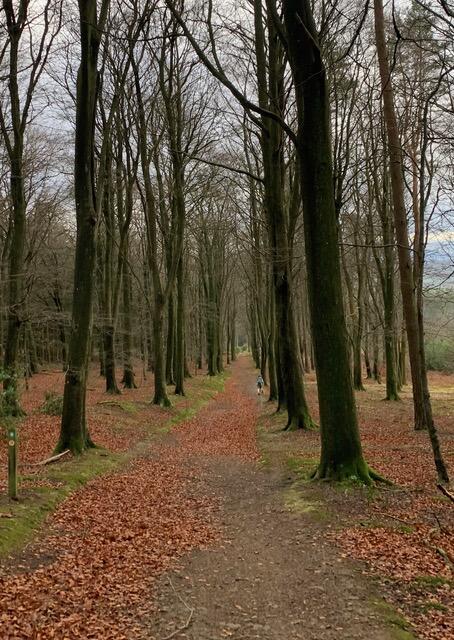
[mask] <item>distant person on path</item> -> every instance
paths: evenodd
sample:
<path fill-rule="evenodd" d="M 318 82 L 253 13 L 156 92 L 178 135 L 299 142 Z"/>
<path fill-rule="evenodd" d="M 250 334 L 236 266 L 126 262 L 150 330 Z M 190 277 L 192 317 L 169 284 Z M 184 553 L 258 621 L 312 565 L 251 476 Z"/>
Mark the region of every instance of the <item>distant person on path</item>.
<path fill-rule="evenodd" d="M 258 395 L 262 395 L 263 394 L 264 380 L 260 373 L 257 379 L 257 393 Z"/>

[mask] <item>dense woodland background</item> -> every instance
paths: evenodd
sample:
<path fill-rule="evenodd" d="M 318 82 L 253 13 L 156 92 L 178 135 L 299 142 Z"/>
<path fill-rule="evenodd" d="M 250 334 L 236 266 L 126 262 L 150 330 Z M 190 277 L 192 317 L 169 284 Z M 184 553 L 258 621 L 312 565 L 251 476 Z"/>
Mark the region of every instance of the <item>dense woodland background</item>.
<path fill-rule="evenodd" d="M 0 329 L 4 414 L 20 415 L 22 381 L 50 364 L 59 363 L 67 373 L 60 448 L 82 449 L 91 443 L 85 422 L 84 393 L 87 363 L 100 368 L 110 394 L 149 380 L 151 401 L 167 405 L 172 393 L 183 394 L 185 378 L 206 367 L 212 376 L 242 350 L 250 350 L 274 400 L 288 412 L 288 428 L 310 428 L 313 424 L 305 401 L 303 377 L 318 365 L 319 393 L 338 395 L 340 404 L 348 394 L 328 372 L 337 368 L 345 386 L 360 390 L 366 377 L 383 385 L 383 398 L 396 402 L 403 384 L 423 380 L 415 391 L 415 428 L 429 428 L 440 480 L 447 481 L 422 373 L 425 367 L 452 373 L 454 366 L 453 92 L 454 20 L 451 4 L 438 0 L 386 3 L 342 0 L 202 2 L 133 0 L 74 3 L 60 0 L 4 0 L 0 17 Z M 322 443 L 329 441 L 329 412 L 322 412 Z M 340 297 L 337 271 L 342 282 L 342 299 L 327 299 L 329 282 Z M 325 253 L 325 238 L 332 237 L 338 249 Z M 329 338 L 335 325 L 344 344 Z M 324 139 L 324 117 L 332 138 Z M 314 349 L 316 330 L 324 333 Z M 330 206 L 319 199 L 324 188 Z"/>

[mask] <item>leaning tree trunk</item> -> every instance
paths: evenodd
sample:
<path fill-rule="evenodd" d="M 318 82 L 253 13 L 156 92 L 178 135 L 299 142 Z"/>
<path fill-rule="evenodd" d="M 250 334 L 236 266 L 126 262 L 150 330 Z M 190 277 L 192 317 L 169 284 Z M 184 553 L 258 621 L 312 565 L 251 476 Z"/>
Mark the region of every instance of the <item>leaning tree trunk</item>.
<path fill-rule="evenodd" d="M 388 60 L 385 35 L 383 1 L 374 0 L 376 46 L 379 64 L 383 101 L 384 115 L 388 140 L 388 147 L 396 237 L 398 244 L 398 253 L 403 309 L 407 333 L 413 391 L 415 429 L 428 429 L 438 477 L 441 482 L 449 482 L 448 472 L 442 456 L 436 428 L 433 419 L 427 379 L 427 373 L 424 363 L 424 337 L 418 324 L 418 318 L 415 301 L 411 250 L 408 233 L 408 227 L 404 195 L 403 158 L 396 115 L 390 65 Z"/>
<path fill-rule="evenodd" d="M 92 444 L 87 428 L 85 407 L 86 401 L 86 386 L 91 330 L 94 280 L 93 276 L 96 268 L 96 229 L 97 225 L 94 176 L 94 147 L 98 76 L 97 67 L 98 54 L 102 29 L 98 23 L 96 0 L 79 0 L 81 47 L 81 59 L 77 81 L 75 151 L 75 200 L 77 227 L 72 319 L 68 359 L 68 366 L 65 378 L 63 409 L 60 435 L 56 451 L 70 450 L 74 453 L 80 453 Z"/>
<path fill-rule="evenodd" d="M 333 186 L 332 154 L 330 137 L 329 100 L 325 71 L 318 42 L 318 37 L 309 0 L 283 0 L 283 8 L 288 37 L 289 55 L 295 87 L 298 119 L 297 149 L 300 160 L 306 255 L 312 331 L 314 345 L 321 427 L 321 460 L 314 477 L 333 479 L 355 478 L 369 484 L 375 476 L 368 467 L 363 457 L 352 386 L 342 292 L 337 226 Z"/>

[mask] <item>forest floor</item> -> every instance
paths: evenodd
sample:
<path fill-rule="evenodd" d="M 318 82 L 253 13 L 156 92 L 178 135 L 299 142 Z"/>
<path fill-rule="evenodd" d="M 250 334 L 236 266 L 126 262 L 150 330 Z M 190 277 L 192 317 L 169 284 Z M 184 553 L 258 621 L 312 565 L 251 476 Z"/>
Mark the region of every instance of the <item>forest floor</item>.
<path fill-rule="evenodd" d="M 164 410 L 149 405 L 149 383 L 118 396 L 105 396 L 99 379 L 93 376 L 88 397 L 90 430 L 100 447 L 81 460 L 71 460 L 44 467 L 33 464 L 49 456 L 56 441 L 59 418 L 38 413 L 46 390 L 61 390 L 62 374 L 56 372 L 35 376 L 23 398 L 28 415 L 20 426 L 22 468 L 21 501 L 13 505 L 0 496 L 0 635 L 1 639 L 93 638 L 97 639 L 214 640 L 225 638 L 273 640 L 432 638 L 447 640 L 454 635 L 449 609 L 452 604 L 453 569 L 452 504 L 437 491 L 427 435 L 411 431 L 411 407 L 408 391 L 400 403 L 381 403 L 382 386 L 370 385 L 357 397 L 366 456 L 373 467 L 396 483 L 390 488 L 366 489 L 352 485 L 333 486 L 306 482 L 305 477 L 318 459 L 318 433 L 282 433 L 282 419 L 264 399 L 255 395 L 255 374 L 248 359 L 241 356 L 225 381 L 199 375 L 188 381 L 188 398 L 177 398 L 174 409 Z M 431 379 L 436 414 L 445 452 L 454 474 L 452 416 L 454 377 L 435 376 Z M 310 375 L 307 382 L 308 399 L 315 414 L 315 383 Z M 45 524 L 32 534 L 47 513 Z"/>

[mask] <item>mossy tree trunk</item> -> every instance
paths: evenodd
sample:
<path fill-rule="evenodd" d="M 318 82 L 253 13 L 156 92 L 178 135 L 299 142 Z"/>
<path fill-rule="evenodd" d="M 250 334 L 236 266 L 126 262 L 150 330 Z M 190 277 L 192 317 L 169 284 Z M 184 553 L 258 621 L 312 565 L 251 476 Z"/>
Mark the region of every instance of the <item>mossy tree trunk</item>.
<path fill-rule="evenodd" d="M 17 392 L 17 369 L 19 337 L 24 318 L 24 255 L 26 228 L 26 207 L 24 169 L 24 132 L 27 119 L 27 112 L 21 113 L 20 95 L 18 73 L 20 39 L 27 23 L 28 2 L 24 0 L 20 2 L 16 13 L 12 0 L 3 2 L 9 46 L 8 90 L 10 105 L 10 113 L 8 118 L 1 112 L 0 124 L 9 160 L 10 178 L 10 191 L 12 210 L 12 220 L 9 250 L 9 261 L 7 311 L 7 330 L 3 366 L 4 370 L 3 387 L 3 404 L 2 411 L 6 414 L 18 417 L 24 415 L 19 403 Z M 10 117 L 12 134 L 6 124 Z"/>
<path fill-rule="evenodd" d="M 306 256 L 312 330 L 318 386 L 321 438 L 321 458 L 314 477 L 338 480 L 353 478 L 371 484 L 373 476 L 363 457 L 351 379 L 343 301 L 333 183 L 332 156 L 330 134 L 329 101 L 325 70 L 318 42 L 318 37 L 309 0 L 283 0 L 284 19 L 287 31 L 289 55 L 296 94 L 298 121 L 297 149 L 300 161 Z"/>
<path fill-rule="evenodd" d="M 59 440 L 56 448 L 56 452 L 69 449 L 74 453 L 80 453 L 92 444 L 88 431 L 85 408 L 86 400 L 86 385 L 90 345 L 94 280 L 93 276 L 96 266 L 96 238 L 97 216 L 94 159 L 95 122 L 97 102 L 98 74 L 97 67 L 99 49 L 109 2 L 104 0 L 98 18 L 96 0 L 79 0 L 81 51 L 81 58 L 77 82 L 75 145 L 75 197 L 77 228 L 72 317 L 72 327 L 69 346 L 68 366 L 65 378 L 62 420 Z"/>

